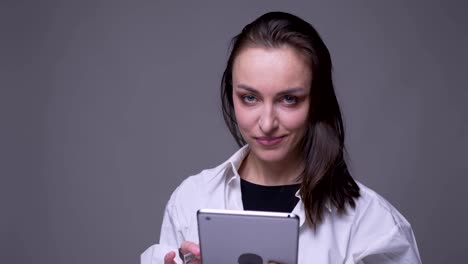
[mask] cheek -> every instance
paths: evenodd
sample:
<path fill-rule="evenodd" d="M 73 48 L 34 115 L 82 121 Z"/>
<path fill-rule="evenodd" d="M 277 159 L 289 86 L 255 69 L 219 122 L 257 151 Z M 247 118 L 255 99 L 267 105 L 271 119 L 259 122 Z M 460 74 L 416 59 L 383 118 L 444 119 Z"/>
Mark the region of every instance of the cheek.
<path fill-rule="evenodd" d="M 308 113 L 307 109 L 300 109 L 302 110 L 291 113 L 285 113 L 283 116 L 282 120 L 283 120 L 282 124 L 284 128 L 292 132 L 293 131 L 298 132 L 304 130 L 307 126 L 308 117 Z"/>
<path fill-rule="evenodd" d="M 246 111 L 244 111 L 241 109 L 235 111 L 236 118 L 239 129 L 244 131 L 249 130 L 251 130 L 255 124 L 254 118 L 253 118 L 252 114 Z"/>
<path fill-rule="evenodd" d="M 255 125 L 255 115 L 250 111 L 241 106 L 237 104 L 241 102 L 234 102 L 234 109 L 235 115 L 239 130 L 242 132 L 245 132 L 251 130 Z"/>

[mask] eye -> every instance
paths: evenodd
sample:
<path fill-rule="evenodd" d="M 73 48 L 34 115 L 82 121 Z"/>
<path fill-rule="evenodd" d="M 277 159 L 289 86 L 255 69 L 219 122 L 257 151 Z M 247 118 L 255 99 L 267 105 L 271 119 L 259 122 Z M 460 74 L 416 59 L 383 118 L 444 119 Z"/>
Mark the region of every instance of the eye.
<path fill-rule="evenodd" d="M 252 104 L 250 103 L 255 103 L 257 100 L 257 98 L 253 95 L 244 95 L 243 97 L 242 95 L 242 100 L 247 103 Z"/>
<path fill-rule="evenodd" d="M 298 100 L 296 96 L 293 96 L 287 95 L 283 97 L 283 102 L 288 105 L 292 105 L 296 104 Z"/>

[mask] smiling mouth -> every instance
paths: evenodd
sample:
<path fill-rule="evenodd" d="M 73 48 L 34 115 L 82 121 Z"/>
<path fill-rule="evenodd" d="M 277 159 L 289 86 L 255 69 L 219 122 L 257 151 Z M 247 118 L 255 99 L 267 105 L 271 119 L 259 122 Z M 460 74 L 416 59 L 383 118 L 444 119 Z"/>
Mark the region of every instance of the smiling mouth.
<path fill-rule="evenodd" d="M 282 142 L 285 137 L 286 136 L 282 136 L 278 137 L 255 137 L 256 142 L 261 145 L 268 146 L 272 146 L 277 145 Z"/>

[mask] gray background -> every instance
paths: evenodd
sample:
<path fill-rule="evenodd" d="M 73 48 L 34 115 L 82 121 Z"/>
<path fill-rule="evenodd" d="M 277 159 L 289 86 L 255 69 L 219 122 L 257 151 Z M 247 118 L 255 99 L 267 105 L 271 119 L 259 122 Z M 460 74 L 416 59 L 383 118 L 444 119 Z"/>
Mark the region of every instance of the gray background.
<path fill-rule="evenodd" d="M 297 14 L 316 26 L 331 52 L 335 67 L 335 81 L 338 97 L 344 111 L 352 173 L 355 177 L 387 198 L 412 223 L 424 263 L 461 263 L 468 259 L 467 242 L 468 209 L 465 200 L 468 164 L 465 152 L 468 146 L 467 89 L 467 4 L 462 1 L 309 1 L 299 2 L 275 1 L 254 2 L 222 1 L 77 1 L 2 1 L 0 14 L 1 44 L 0 55 L 0 214 L 0 263 L 137 263 L 141 252 L 158 240 L 163 209 L 172 190 L 187 176 L 216 165 L 226 159 L 236 148 L 222 121 L 218 98 L 219 82 L 226 59 L 229 40 L 247 23 L 266 11 L 281 10 Z"/>

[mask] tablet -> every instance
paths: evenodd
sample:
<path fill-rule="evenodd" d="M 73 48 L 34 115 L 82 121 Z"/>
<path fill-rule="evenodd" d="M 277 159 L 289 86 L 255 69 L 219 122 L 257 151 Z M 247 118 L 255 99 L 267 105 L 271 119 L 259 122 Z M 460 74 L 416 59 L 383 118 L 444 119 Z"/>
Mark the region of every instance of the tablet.
<path fill-rule="evenodd" d="M 283 264 L 296 264 L 298 257 L 298 248 L 299 218 L 296 214 L 288 213 L 245 211 L 221 210 L 200 209 L 197 214 L 200 247 L 202 262 L 209 264 L 215 263 L 244 264 L 266 264 L 270 261 Z"/>

